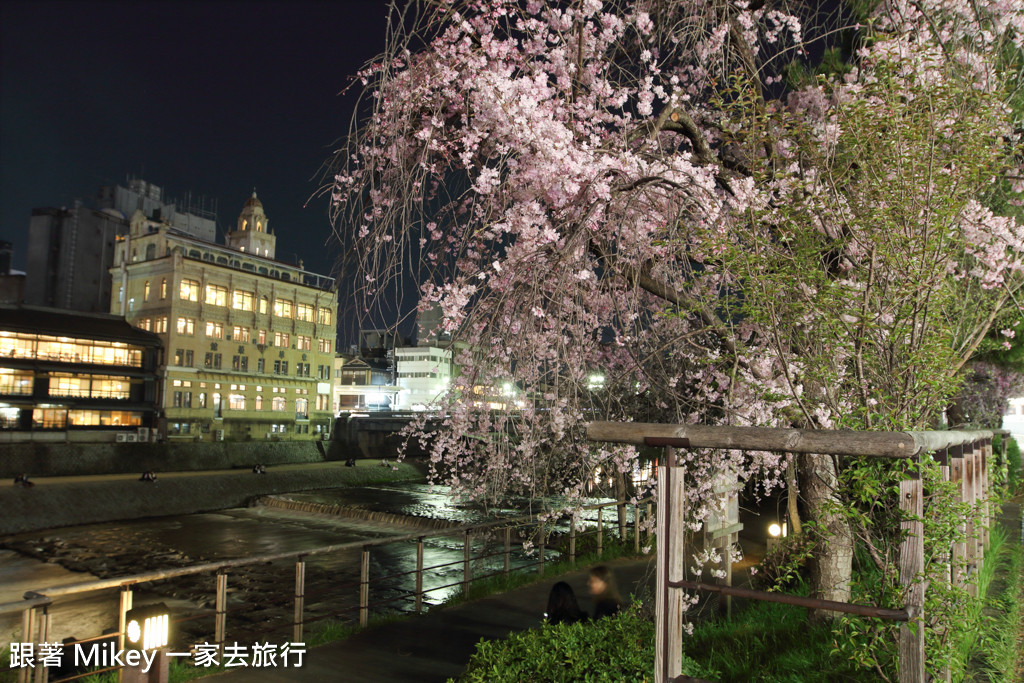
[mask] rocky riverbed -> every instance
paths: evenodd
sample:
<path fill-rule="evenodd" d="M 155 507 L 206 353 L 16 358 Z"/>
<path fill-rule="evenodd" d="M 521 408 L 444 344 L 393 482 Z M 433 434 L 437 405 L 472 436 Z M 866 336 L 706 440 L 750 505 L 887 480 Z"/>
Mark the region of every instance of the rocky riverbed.
<path fill-rule="evenodd" d="M 326 545 L 408 534 L 410 529 L 285 510 L 252 508 L 203 514 L 77 527 L 6 537 L 0 546 L 42 563 L 55 564 L 81 575 L 81 579 L 61 580 L 62 585 L 94 577 L 104 579 L 196 565 L 249 556 L 314 548 Z M 290 636 L 294 605 L 295 567 L 293 560 L 230 569 L 228 575 L 228 638 L 239 641 L 259 639 L 282 642 Z M 135 605 L 165 602 L 173 612 L 179 644 L 186 645 L 213 639 L 216 576 L 206 573 L 135 585 Z M 357 620 L 360 562 L 358 550 L 308 557 L 306 573 L 306 619 L 310 621 L 325 617 Z M 99 635 L 101 631 L 83 633 L 81 629 L 107 629 L 116 626 L 116 609 L 110 614 L 108 597 L 100 609 L 108 614 L 86 624 L 78 617 L 62 619 L 61 603 L 52 608 L 53 635 L 79 637 Z M 371 557 L 371 576 L 390 575 L 409 562 L 393 549 L 386 549 Z M 374 599 L 396 595 L 401 591 L 382 589 Z M 30 590 L 44 590 L 48 585 L 35 585 Z"/>

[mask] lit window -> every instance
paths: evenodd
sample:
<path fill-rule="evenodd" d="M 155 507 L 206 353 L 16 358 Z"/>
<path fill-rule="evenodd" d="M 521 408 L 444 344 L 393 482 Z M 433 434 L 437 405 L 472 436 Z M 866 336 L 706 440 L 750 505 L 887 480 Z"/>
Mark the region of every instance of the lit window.
<path fill-rule="evenodd" d="M 268 301 L 267 297 L 262 297 L 260 301 L 259 310 L 259 314 L 267 314 L 268 310 Z"/>
<path fill-rule="evenodd" d="M 153 332 L 158 333 L 166 333 L 168 330 L 168 320 L 167 316 L 162 316 L 154 318 Z"/>
<path fill-rule="evenodd" d="M 68 412 L 66 408 L 35 408 L 33 411 L 33 428 L 38 429 L 64 429 L 67 423 L 67 414 Z"/>
<path fill-rule="evenodd" d="M 274 303 L 274 315 L 280 317 L 293 318 L 293 303 L 291 300 L 279 299 L 275 298 Z"/>
<path fill-rule="evenodd" d="M 136 324 L 139 328 L 147 331 L 151 331 L 152 327 L 152 323 L 151 319 L 147 318 L 143 318 L 138 320 Z"/>
<path fill-rule="evenodd" d="M 194 302 L 198 301 L 199 291 L 200 285 L 198 281 L 189 279 L 182 279 L 179 288 L 179 299 Z"/>
<path fill-rule="evenodd" d="M 250 331 L 248 327 L 240 326 L 234 326 L 232 330 L 232 340 L 240 342 L 250 342 Z"/>
<path fill-rule="evenodd" d="M 13 370 L 4 368 L 0 370 L 0 394 L 31 395 L 33 389 L 34 377 L 33 373 L 30 371 Z"/>
<path fill-rule="evenodd" d="M 263 410 L 263 396 L 258 394 L 255 398 L 255 410 Z"/>
<path fill-rule="evenodd" d="M 274 346 L 279 347 L 288 347 L 290 344 L 290 336 L 288 333 L 278 332 L 274 332 Z"/>
<path fill-rule="evenodd" d="M 150 294 L 150 281 L 146 280 L 144 284 L 143 302 L 148 302 Z"/>
<path fill-rule="evenodd" d="M 210 305 L 223 306 L 227 306 L 227 289 L 223 286 L 208 284 L 205 291 L 205 303 Z"/>
<path fill-rule="evenodd" d="M 257 337 L 257 343 L 263 345 L 261 344 L 266 344 L 266 338 L 267 334 L 266 330 L 259 330 Z"/>
<path fill-rule="evenodd" d="M 178 334 L 190 336 L 194 336 L 195 330 L 195 320 L 191 318 L 179 317 L 177 320 L 177 324 L 176 328 Z"/>
<path fill-rule="evenodd" d="M 237 310 L 252 311 L 254 302 L 254 296 L 253 292 L 242 290 L 234 290 L 232 297 L 232 307 Z"/>
<path fill-rule="evenodd" d="M 162 278 L 161 282 L 161 286 L 160 299 L 162 300 L 167 298 L 167 282 L 166 278 Z"/>
<path fill-rule="evenodd" d="M 332 310 L 329 308 L 317 308 L 317 323 L 327 325 L 331 324 L 332 318 Z"/>
<path fill-rule="evenodd" d="M 245 406 L 246 400 L 244 395 L 238 394 L 229 394 L 229 408 L 232 410 L 245 410 Z"/>
<path fill-rule="evenodd" d="M 297 335 L 297 349 L 302 350 L 311 350 L 311 337 L 302 335 Z"/>
<path fill-rule="evenodd" d="M 272 400 L 272 411 L 284 411 L 286 407 L 286 398 L 279 396 L 275 396 Z"/>
<path fill-rule="evenodd" d="M 302 398 L 298 398 L 295 400 L 296 410 L 296 417 L 300 419 L 304 419 L 308 418 L 308 399 Z"/>
<path fill-rule="evenodd" d="M 222 339 L 223 337 L 223 323 L 208 321 L 206 324 L 206 336 L 211 338 Z"/>
<path fill-rule="evenodd" d="M 313 322 L 314 318 L 314 308 L 310 305 L 301 303 L 297 305 L 296 318 L 301 321 Z"/>
<path fill-rule="evenodd" d="M 322 353 L 330 353 L 332 344 L 330 339 L 318 339 L 318 351 Z"/>

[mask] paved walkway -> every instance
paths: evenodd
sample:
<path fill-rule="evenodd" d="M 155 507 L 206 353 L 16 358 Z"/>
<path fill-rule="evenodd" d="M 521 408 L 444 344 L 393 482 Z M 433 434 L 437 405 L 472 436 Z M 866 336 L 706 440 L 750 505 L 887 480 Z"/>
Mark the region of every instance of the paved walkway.
<path fill-rule="evenodd" d="M 567 580 L 577 594 L 581 609 L 593 612 L 586 586 L 587 571 L 583 569 L 560 577 L 552 577 L 535 584 L 449 608 L 436 609 L 424 615 L 368 628 L 349 638 L 308 651 L 302 668 L 237 669 L 217 677 L 218 681 L 269 683 L 291 681 L 341 680 L 347 682 L 443 682 L 462 673 L 480 639 L 504 638 L 512 632 L 540 626 L 551 586 L 558 580 Z M 648 559 L 610 561 L 622 595 L 641 594 L 648 586 L 653 597 L 654 579 L 654 553 Z"/>

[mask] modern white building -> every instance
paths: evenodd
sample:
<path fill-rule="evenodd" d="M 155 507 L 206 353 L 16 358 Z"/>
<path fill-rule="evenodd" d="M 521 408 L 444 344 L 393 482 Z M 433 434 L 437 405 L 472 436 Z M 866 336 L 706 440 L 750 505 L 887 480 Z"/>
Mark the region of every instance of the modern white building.
<path fill-rule="evenodd" d="M 434 346 L 418 346 L 394 349 L 397 377 L 398 392 L 396 410 L 429 410 L 437 406 L 438 401 L 449 388 L 454 372 L 451 350 Z"/>
<path fill-rule="evenodd" d="M 1020 444 L 1024 444 L 1024 396 L 1009 399 L 1009 403 L 1007 411 L 1003 418 L 1002 428 L 1010 431 L 1014 439 Z"/>

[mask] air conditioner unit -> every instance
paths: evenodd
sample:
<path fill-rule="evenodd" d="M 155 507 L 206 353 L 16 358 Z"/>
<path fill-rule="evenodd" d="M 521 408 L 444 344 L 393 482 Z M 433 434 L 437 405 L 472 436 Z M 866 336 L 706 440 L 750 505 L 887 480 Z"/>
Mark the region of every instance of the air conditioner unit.
<path fill-rule="evenodd" d="M 137 429 L 138 441 L 143 442 L 149 441 L 150 429 L 145 427 L 141 427 Z"/>
<path fill-rule="evenodd" d="M 137 434 L 133 433 L 127 433 L 129 434 L 125 434 L 125 441 L 128 442 L 133 443 L 138 441 L 138 438 Z"/>
<path fill-rule="evenodd" d="M 213 431 L 213 439 L 216 441 L 224 441 L 224 429 L 217 429 Z"/>
<path fill-rule="evenodd" d="M 127 437 L 128 435 L 124 433 L 117 433 L 115 437 L 115 441 L 119 443 L 122 443 L 127 441 Z"/>

